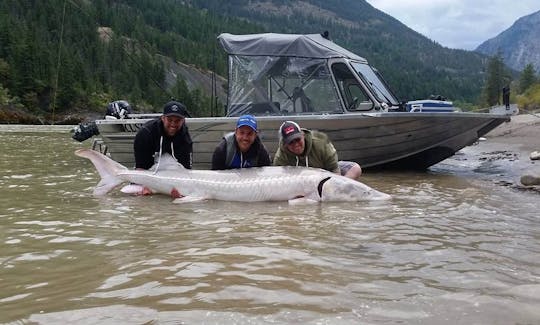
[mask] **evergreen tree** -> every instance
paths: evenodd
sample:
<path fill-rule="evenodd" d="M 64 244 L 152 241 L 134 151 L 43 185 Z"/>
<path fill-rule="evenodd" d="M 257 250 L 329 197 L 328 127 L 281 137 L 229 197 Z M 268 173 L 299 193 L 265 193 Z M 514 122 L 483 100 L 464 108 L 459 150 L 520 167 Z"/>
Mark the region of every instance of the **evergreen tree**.
<path fill-rule="evenodd" d="M 535 71 L 533 66 L 530 62 L 528 65 L 526 65 L 520 76 L 519 81 L 519 87 L 520 93 L 524 93 L 528 88 L 536 82 Z"/>
<path fill-rule="evenodd" d="M 485 103 L 489 106 L 500 104 L 501 93 L 504 86 L 510 83 L 511 77 L 509 73 L 506 69 L 503 60 L 502 55 L 500 52 L 495 55 L 489 59 L 487 69 L 487 76 L 484 87 L 483 94 Z"/>

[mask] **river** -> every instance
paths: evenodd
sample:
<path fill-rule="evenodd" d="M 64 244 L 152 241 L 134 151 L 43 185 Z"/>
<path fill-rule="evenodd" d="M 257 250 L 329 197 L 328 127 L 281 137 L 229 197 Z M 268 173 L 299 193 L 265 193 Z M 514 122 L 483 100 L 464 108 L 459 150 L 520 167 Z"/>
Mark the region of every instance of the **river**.
<path fill-rule="evenodd" d="M 94 198 L 91 193 L 99 178 L 90 161 L 74 156 L 74 150 L 90 146 L 90 139 L 82 144 L 72 140 L 66 129 L 1 126 L 0 131 L 0 244 L 0 322 L 52 324 L 445 324 L 540 324 L 540 225 L 538 193 L 500 185 L 481 169 L 441 164 L 424 173 L 374 172 L 361 176 L 365 183 L 394 197 L 386 202 L 331 203 L 290 207 L 286 202 L 249 204 L 211 201 L 176 205 L 167 196 L 133 197 L 115 191 L 106 197 Z"/>

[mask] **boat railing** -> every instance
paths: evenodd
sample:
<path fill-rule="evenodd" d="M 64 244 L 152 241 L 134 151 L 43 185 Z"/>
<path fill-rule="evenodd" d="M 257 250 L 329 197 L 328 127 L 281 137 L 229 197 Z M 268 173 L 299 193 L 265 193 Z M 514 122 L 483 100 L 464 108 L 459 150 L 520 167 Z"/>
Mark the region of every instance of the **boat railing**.
<path fill-rule="evenodd" d="M 162 113 L 132 113 L 127 115 L 127 118 L 130 119 L 130 118 L 134 119 L 149 118 L 153 118 L 158 117 L 162 115 Z"/>

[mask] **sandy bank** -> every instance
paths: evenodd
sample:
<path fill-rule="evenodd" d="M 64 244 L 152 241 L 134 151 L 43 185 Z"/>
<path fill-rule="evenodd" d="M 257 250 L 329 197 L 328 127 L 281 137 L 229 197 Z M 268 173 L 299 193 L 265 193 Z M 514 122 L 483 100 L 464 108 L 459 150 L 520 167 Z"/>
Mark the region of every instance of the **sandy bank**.
<path fill-rule="evenodd" d="M 505 144 L 520 150 L 531 151 L 540 150 L 540 113 L 538 114 L 523 114 L 512 117 L 510 122 L 504 123 L 493 130 L 486 135 L 487 142 Z"/>

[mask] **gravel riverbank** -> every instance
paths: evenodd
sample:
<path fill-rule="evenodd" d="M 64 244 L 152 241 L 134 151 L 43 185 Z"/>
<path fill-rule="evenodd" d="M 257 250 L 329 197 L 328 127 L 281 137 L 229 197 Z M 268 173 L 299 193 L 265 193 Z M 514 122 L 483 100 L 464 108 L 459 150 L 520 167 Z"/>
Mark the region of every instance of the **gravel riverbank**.
<path fill-rule="evenodd" d="M 479 168 L 492 169 L 494 170 L 493 174 L 500 178 L 500 182 L 504 184 L 519 187 L 527 186 L 531 187 L 535 190 L 540 190 L 540 160 L 531 160 L 531 153 L 540 151 L 540 114 L 520 114 L 512 117 L 510 122 L 505 123 L 490 132 L 477 144 L 463 149 L 450 159 L 450 163 L 453 162 L 467 160 L 472 163 L 478 163 Z"/>

